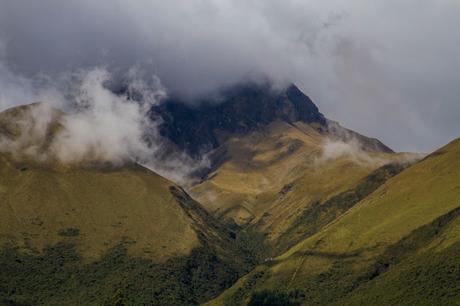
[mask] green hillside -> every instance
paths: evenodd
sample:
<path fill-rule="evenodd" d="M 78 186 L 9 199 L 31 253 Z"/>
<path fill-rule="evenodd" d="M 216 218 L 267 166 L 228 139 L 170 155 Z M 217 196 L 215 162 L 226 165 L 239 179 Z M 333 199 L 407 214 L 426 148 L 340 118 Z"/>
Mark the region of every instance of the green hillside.
<path fill-rule="evenodd" d="M 191 187 L 189 191 L 206 209 L 219 218 L 235 223 L 247 232 L 263 235 L 264 242 L 278 254 L 306 236 L 302 233 L 298 235 L 296 228 L 303 226 L 314 213 L 329 214 L 334 218 L 345 211 L 368 193 L 385 181 L 388 175 L 383 175 L 384 179 L 370 185 L 365 182 L 369 175 L 386 164 L 404 162 L 411 154 L 406 154 L 377 151 L 373 147 L 357 141 L 346 143 L 336 136 L 301 122 L 293 124 L 278 121 L 245 135 L 222 135 L 223 144 L 211 157 L 215 165 L 213 171 L 201 182 Z M 343 152 L 329 156 L 326 151 L 328 145 L 338 145 Z M 347 197 L 348 204 L 343 204 L 341 200 L 337 201 L 337 197 Z M 363 189 L 353 196 L 349 190 Z M 336 209 L 336 204 L 330 202 L 339 202 L 343 209 Z M 326 221 L 316 226 L 325 225 Z M 332 219 L 326 217 L 323 221 Z"/>
<path fill-rule="evenodd" d="M 44 104 L 32 105 L 10 109 L 0 114 L 0 294 L 0 305 L 193 305 L 205 303 L 214 305 L 460 305 L 460 235 L 460 140 L 456 140 L 416 163 L 411 162 L 417 156 L 376 150 L 352 139 L 347 142 L 313 126 L 301 123 L 289 124 L 277 121 L 247 134 L 222 135 L 222 145 L 212 154 L 213 170 L 198 183 L 188 188 L 196 201 L 182 188 L 134 162 L 117 165 L 88 160 L 77 164 L 63 164 L 53 157 L 49 144 L 62 127 L 59 120 L 66 114 L 55 110 L 45 112 L 51 115 L 40 121 Z"/>
<path fill-rule="evenodd" d="M 337 219 L 312 236 L 302 241 L 282 255 L 261 265 L 244 277 L 210 304 L 215 305 L 230 305 L 253 304 L 254 299 L 275 299 L 288 298 L 293 304 L 318 305 L 330 304 L 345 305 L 431 305 L 435 304 L 456 305 L 460 304 L 460 283 L 458 277 L 460 269 L 460 257 L 456 256 L 460 246 L 458 207 L 460 207 L 460 140 L 456 140 L 386 181 L 375 191 L 366 197 Z"/>
<path fill-rule="evenodd" d="M 23 155 L 16 155 L 9 150 L 0 154 L 0 267 L 0 305 L 95 305 L 112 304 L 121 299 L 125 305 L 154 304 L 195 304 L 208 300 L 230 285 L 248 266 L 244 256 L 231 237 L 231 233 L 205 211 L 179 187 L 147 169 L 134 163 L 121 166 L 102 164 L 91 164 L 67 166 L 52 161 L 40 162 Z M 36 110 L 39 104 L 15 109 L 11 109 L 0 115 L 2 136 L 11 139 L 26 139 L 26 131 L 20 122 L 29 122 L 31 112 Z M 51 138 L 59 123 L 58 119 L 49 121 L 44 134 Z M 22 142 L 23 150 L 35 146 L 35 142 Z M 43 152 L 47 144 L 41 143 L 36 149 Z M 12 115 L 15 120 L 9 123 Z"/>

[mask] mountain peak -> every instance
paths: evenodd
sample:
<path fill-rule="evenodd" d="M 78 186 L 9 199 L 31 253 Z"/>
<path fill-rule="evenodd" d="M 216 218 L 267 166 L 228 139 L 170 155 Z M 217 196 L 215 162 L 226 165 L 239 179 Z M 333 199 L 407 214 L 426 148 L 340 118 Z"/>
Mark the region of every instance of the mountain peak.
<path fill-rule="evenodd" d="M 153 110 L 152 116 L 160 116 L 163 120 L 161 131 L 162 135 L 168 138 L 181 149 L 193 155 L 215 148 L 220 144 L 216 132 L 239 133 L 246 133 L 254 130 L 259 127 L 267 125 L 277 120 L 293 123 L 299 121 L 307 123 L 315 123 L 326 127 L 327 121 L 310 98 L 293 84 L 281 90 L 274 89 L 268 84 L 247 83 L 234 86 L 223 90 L 218 97 L 203 99 L 192 106 L 176 98 L 172 98 Z"/>

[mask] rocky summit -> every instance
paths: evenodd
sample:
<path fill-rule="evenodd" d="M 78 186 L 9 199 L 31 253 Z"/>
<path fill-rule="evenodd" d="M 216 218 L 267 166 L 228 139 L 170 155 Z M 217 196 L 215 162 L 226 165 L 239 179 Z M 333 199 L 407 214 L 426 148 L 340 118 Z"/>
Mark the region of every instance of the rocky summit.
<path fill-rule="evenodd" d="M 244 134 L 265 126 L 276 121 L 280 121 L 290 124 L 296 122 L 302 122 L 310 125 L 320 132 L 328 132 L 346 141 L 353 139 L 358 139 L 365 149 L 392 152 L 392 150 L 378 140 L 366 137 L 355 132 L 342 127 L 337 123 L 326 118 L 310 98 L 299 89 L 296 85 L 292 84 L 282 89 L 275 89 L 269 84 L 261 84 L 249 83 L 228 88 L 213 97 L 191 102 L 184 101 L 178 98 L 170 98 L 160 105 L 153 108 L 151 112 L 151 117 L 155 119 L 161 118 L 160 132 L 180 149 L 195 157 L 214 149 L 220 145 L 222 137 L 229 134 Z"/>

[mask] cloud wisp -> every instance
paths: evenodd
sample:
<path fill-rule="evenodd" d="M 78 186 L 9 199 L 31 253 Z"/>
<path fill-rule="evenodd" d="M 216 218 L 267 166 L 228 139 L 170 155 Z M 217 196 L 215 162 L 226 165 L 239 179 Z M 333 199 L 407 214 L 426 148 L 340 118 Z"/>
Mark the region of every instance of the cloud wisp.
<path fill-rule="evenodd" d="M 117 166 L 132 162 L 137 162 L 174 181 L 185 184 L 192 172 L 206 165 L 205 157 L 202 161 L 193 160 L 182 154 L 165 154 L 165 141 L 158 133 L 159 120 L 154 120 L 148 115 L 151 108 L 165 99 L 167 93 L 158 78 L 152 77 L 149 83 L 146 78 L 138 69 L 130 69 L 125 76 L 127 90 L 125 94 L 115 94 L 108 88 L 114 78 L 105 68 L 95 68 L 61 75 L 58 80 L 48 81 L 29 80 L 9 72 L 9 79 L 13 89 L 17 85 L 30 90 L 22 95 L 32 101 L 47 101 L 26 106 L 23 117 L 14 107 L 2 117 L 2 124 L 13 132 L 0 135 L 0 152 L 8 153 L 17 160 L 32 160 L 40 162 L 56 162 L 69 166 L 85 164 L 109 164 Z M 35 87 L 35 82 L 39 82 L 41 86 Z M 136 100 L 131 100 L 134 95 Z"/>

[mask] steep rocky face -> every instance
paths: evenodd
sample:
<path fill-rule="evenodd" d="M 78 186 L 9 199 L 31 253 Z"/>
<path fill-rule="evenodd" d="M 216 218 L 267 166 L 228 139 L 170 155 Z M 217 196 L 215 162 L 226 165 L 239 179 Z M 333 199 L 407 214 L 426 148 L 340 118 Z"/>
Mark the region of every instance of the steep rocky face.
<path fill-rule="evenodd" d="M 196 157 L 220 146 L 222 139 L 217 135 L 228 134 L 246 134 L 276 121 L 280 121 L 290 124 L 301 122 L 313 126 L 318 132 L 326 134 L 330 137 L 347 142 L 354 140 L 365 150 L 390 153 L 394 152 L 378 140 L 364 136 L 341 126 L 337 123 L 326 118 L 308 96 L 293 84 L 281 90 L 273 90 L 269 84 L 246 83 L 248 84 L 234 86 L 222 91 L 218 97 L 208 98 L 192 103 L 173 97 L 152 109 L 151 114 L 152 118 L 161 118 L 160 132 L 162 136 L 174 143 L 179 149 L 191 155 Z"/>
<path fill-rule="evenodd" d="M 312 101 L 293 84 L 285 89 L 276 91 L 271 89 L 269 85 L 246 84 L 237 86 L 223 91 L 220 97 L 215 99 L 209 99 L 201 101 L 194 107 L 178 99 L 172 98 L 152 110 L 152 116 L 160 116 L 163 122 L 160 128 L 161 134 L 172 141 L 181 149 L 195 156 L 202 152 L 215 148 L 219 145 L 217 132 L 238 133 L 246 133 L 278 120 L 290 123 L 301 121 L 309 124 L 314 123 L 326 128 L 327 121 Z"/>

